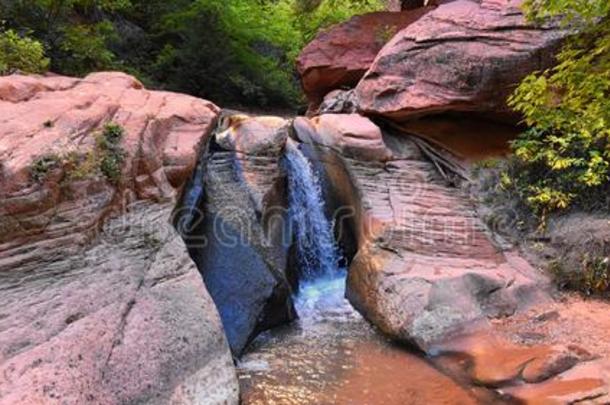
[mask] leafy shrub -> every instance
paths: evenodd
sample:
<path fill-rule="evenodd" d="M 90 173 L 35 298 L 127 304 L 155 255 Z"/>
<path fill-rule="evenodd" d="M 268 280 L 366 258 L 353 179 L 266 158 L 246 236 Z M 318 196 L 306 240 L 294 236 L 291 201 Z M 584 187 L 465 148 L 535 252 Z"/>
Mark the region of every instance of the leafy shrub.
<path fill-rule="evenodd" d="M 588 254 L 585 254 L 582 259 L 581 267 L 576 271 L 567 271 L 561 261 L 555 261 L 551 263 L 550 270 L 556 281 L 560 287 L 581 292 L 587 295 L 607 295 L 610 291 L 610 260 L 606 257 L 592 257 Z"/>
<path fill-rule="evenodd" d="M 33 181 L 39 183 L 43 181 L 51 170 L 59 166 L 61 161 L 60 157 L 54 154 L 49 154 L 40 157 L 34 160 L 30 168 L 30 175 Z"/>
<path fill-rule="evenodd" d="M 64 181 L 81 180 L 98 176 L 104 176 L 110 183 L 117 185 L 121 177 L 122 167 L 126 154 L 121 145 L 124 134 L 124 130 L 121 126 L 111 122 L 106 124 L 101 131 L 95 134 L 95 148 L 84 154 L 75 151 L 71 151 L 61 154 L 53 154 L 45 155 L 35 160 L 31 167 L 31 176 L 34 181 L 41 182 L 51 169 L 60 166 L 64 168 L 65 176 Z"/>
<path fill-rule="evenodd" d="M 210 99 L 231 103 L 262 105 L 296 105 L 302 101 L 294 67 L 295 60 L 302 47 L 320 30 L 356 14 L 381 8 L 383 4 L 378 0 L 353 0 L 349 1 L 321 0 L 306 2 L 302 0 L 285 0 L 253 2 L 249 0 L 234 0 L 229 2 L 222 0 L 193 1 L 188 7 L 177 7 L 162 15 L 154 25 L 158 38 L 162 38 L 163 47 L 152 53 L 157 55 L 150 75 L 174 90 L 189 92 Z"/>
<path fill-rule="evenodd" d="M 97 150 L 99 157 L 99 167 L 101 171 L 110 182 L 114 184 L 118 183 L 120 179 L 122 165 L 125 157 L 125 153 L 121 146 L 121 142 L 124 135 L 124 131 L 122 127 L 113 123 L 108 123 L 96 139 L 97 146 Z"/>
<path fill-rule="evenodd" d="M 0 1 L 0 12 L 8 27 L 18 32 L 30 28 L 33 37 L 40 41 L 51 59 L 51 69 L 59 74 L 82 75 L 99 69 L 120 69 L 136 75 L 146 83 L 207 98 L 224 103 L 258 105 L 298 105 L 303 101 L 293 63 L 302 47 L 320 31 L 353 15 L 384 8 L 383 0 L 199 0 L 177 1 L 149 0 L 55 0 L 33 1 L 13 1 Z M 382 31 L 380 38 L 385 38 L 390 34 Z"/>
<path fill-rule="evenodd" d="M 41 73 L 47 70 L 49 65 L 49 61 L 45 56 L 43 47 L 41 43 L 26 36 L 20 36 L 14 31 L 9 29 L 5 31 L 0 31 L 0 74 L 6 74 L 15 71 L 21 71 L 29 73 Z"/>
<path fill-rule="evenodd" d="M 40 0 L 34 1 L 16 0 L 0 2 L 0 14 L 7 27 L 19 32 L 28 31 L 33 38 L 40 42 L 50 58 L 50 68 L 55 72 L 67 74 L 83 74 L 94 70 L 108 68 L 113 66 L 115 55 L 110 49 L 111 42 L 116 39 L 114 35 L 114 27 L 108 17 L 117 16 L 122 12 L 126 12 L 131 6 L 130 0 Z"/>
<path fill-rule="evenodd" d="M 585 2 L 578 0 L 531 0 L 525 3 L 531 19 L 540 20 L 551 16 L 562 15 L 565 23 L 578 27 L 581 33 L 568 41 L 558 56 L 558 65 L 552 69 L 530 75 L 522 82 L 508 102 L 512 107 L 523 114 L 530 129 L 514 142 L 513 147 L 518 168 L 511 180 L 513 186 L 519 189 L 528 205 L 543 219 L 551 212 L 577 207 L 594 210 L 610 210 L 607 196 L 610 189 L 610 83 L 610 3 L 605 0 L 597 0 Z"/>
<path fill-rule="evenodd" d="M 96 24 L 86 24 L 70 25 L 62 28 L 63 38 L 58 50 L 63 53 L 62 57 L 57 59 L 56 64 L 60 70 L 67 73 L 80 75 L 85 74 L 93 70 L 102 70 L 112 68 L 114 64 L 115 56 L 113 52 L 109 50 L 107 46 L 108 42 L 117 38 L 112 24 L 108 21 L 104 21 Z"/>

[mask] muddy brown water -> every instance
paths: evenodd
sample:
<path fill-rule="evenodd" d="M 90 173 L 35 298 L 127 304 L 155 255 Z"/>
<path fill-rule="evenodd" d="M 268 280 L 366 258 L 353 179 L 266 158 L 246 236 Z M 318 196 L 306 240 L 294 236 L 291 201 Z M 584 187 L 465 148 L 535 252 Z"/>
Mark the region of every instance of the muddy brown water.
<path fill-rule="evenodd" d="M 302 319 L 294 323 L 268 332 L 256 339 L 237 365 L 242 394 L 242 403 L 250 405 L 352 404 L 356 405 L 457 404 L 464 405 L 486 403 L 497 403 L 493 394 L 474 386 L 461 385 L 435 367 L 429 359 L 387 340 L 364 320 L 343 297 L 344 279 L 318 281 L 314 286 L 307 286 L 296 304 Z"/>

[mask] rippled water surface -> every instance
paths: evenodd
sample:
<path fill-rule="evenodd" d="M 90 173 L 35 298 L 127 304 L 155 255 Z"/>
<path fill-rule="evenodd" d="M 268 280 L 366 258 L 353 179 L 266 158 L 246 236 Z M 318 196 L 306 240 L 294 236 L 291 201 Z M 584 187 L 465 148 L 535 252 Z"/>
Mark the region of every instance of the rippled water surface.
<path fill-rule="evenodd" d="M 477 404 L 472 390 L 461 387 L 433 367 L 424 359 L 390 343 L 371 328 L 343 297 L 345 280 L 342 276 L 331 279 L 321 279 L 302 287 L 296 303 L 301 319 L 293 324 L 276 329 L 259 336 L 239 362 L 238 369 L 244 404 L 356 404 L 360 405 L 369 404 L 397 405 L 414 404 Z"/>

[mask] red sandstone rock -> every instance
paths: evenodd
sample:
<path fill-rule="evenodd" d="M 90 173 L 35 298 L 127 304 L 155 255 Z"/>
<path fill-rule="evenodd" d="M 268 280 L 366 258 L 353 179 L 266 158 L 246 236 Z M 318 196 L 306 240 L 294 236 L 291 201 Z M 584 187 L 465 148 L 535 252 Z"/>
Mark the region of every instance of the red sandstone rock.
<path fill-rule="evenodd" d="M 357 16 L 346 22 L 335 26 L 320 34 L 309 44 L 303 49 L 297 61 L 297 68 L 301 76 L 304 90 L 309 100 L 314 104 L 318 104 L 329 91 L 340 88 L 355 86 L 370 66 L 378 52 L 392 36 L 427 13 L 431 8 L 422 8 L 406 12 L 380 12 Z"/>
<path fill-rule="evenodd" d="M 174 199 L 197 162 L 198 148 L 213 128 L 219 109 L 210 102 L 183 95 L 145 90 L 135 78 L 121 73 L 96 73 L 81 79 L 63 77 L 9 76 L 0 77 L 0 296 L 0 404 L 123 403 L 238 403 L 238 387 L 231 356 L 216 309 L 183 243 L 169 223 Z M 116 183 L 105 177 L 95 166 L 79 166 L 74 162 L 94 155 L 96 136 L 104 124 L 113 121 L 126 130 L 121 144 L 126 156 Z M 52 164 L 44 170 L 36 164 L 42 157 Z M 152 203 L 163 199 L 171 204 Z"/>
<path fill-rule="evenodd" d="M 63 203 L 72 204 L 72 198 L 65 192 L 78 176 L 78 190 L 90 189 L 89 196 L 102 192 L 106 195 L 103 202 L 98 198 L 95 208 L 62 219 L 63 223 L 75 221 L 64 228 L 70 234 L 79 223 L 87 227 L 95 227 L 119 192 L 137 198 L 171 199 L 187 178 L 196 162 L 198 146 L 214 125 L 219 109 L 210 102 L 175 93 L 146 91 L 135 78 L 121 73 L 96 73 L 80 79 L 62 77 L 8 76 L 0 78 L 0 200 L 0 242 L 36 234 L 55 221 Z M 108 122 L 115 122 L 124 128 L 125 134 L 121 145 L 126 154 L 117 188 L 110 184 L 99 172 L 81 169 L 76 177 L 71 159 L 78 155 L 82 160 L 95 149 L 97 132 Z M 53 167 L 36 182 L 32 176 L 32 165 L 44 157 L 53 160 Z"/>
<path fill-rule="evenodd" d="M 392 157 L 392 153 L 384 144 L 380 128 L 368 119 L 357 114 L 326 114 L 310 119 L 299 117 L 294 121 L 294 127 L 300 141 L 328 147 L 347 156 L 363 160 L 386 161 Z"/>
<path fill-rule="evenodd" d="M 509 113 L 505 100 L 512 90 L 528 73 L 549 67 L 553 62 L 553 56 L 567 32 L 550 28 L 536 29 L 526 23 L 518 8 L 520 1 L 498 0 L 485 0 L 481 4 L 471 0 L 458 0 L 440 6 L 400 32 L 380 51 L 372 65 L 356 88 L 360 111 L 368 114 L 381 115 L 397 120 L 405 120 L 416 116 L 447 111 L 476 111 L 499 114 Z"/>

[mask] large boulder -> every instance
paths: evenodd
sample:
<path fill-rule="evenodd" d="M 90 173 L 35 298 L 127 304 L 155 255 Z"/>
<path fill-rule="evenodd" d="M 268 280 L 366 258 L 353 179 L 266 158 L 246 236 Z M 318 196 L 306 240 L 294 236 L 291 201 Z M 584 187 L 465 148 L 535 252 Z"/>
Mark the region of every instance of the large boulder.
<path fill-rule="evenodd" d="M 468 197 L 459 189 L 449 186 L 430 159 L 429 151 L 432 147 L 420 138 L 372 130 L 375 124 L 362 117 L 337 114 L 309 119 L 297 118 L 294 123 L 296 137 L 310 147 L 314 163 L 323 169 L 322 182 L 327 205 L 333 212 L 338 236 L 349 264 L 347 298 L 368 320 L 394 339 L 412 344 L 428 354 L 438 365 L 462 381 L 471 381 L 527 401 L 546 403 L 565 403 L 593 397 L 607 403 L 608 360 L 589 361 L 608 352 L 607 318 L 600 315 L 608 310 L 608 303 L 577 298 L 553 300 L 549 280 L 530 265 L 511 246 L 496 244 L 493 232 L 480 221 Z M 451 132 L 455 122 L 445 121 L 432 129 L 433 133 Z M 492 131 L 488 123 L 482 123 L 481 136 Z M 380 148 L 391 150 L 391 159 L 379 154 Z M 345 131 L 344 121 L 360 123 Z M 498 214 L 498 227 L 505 218 Z"/>
<path fill-rule="evenodd" d="M 288 223 L 286 177 L 281 164 L 284 148 L 289 132 L 289 122 L 281 118 L 269 117 L 252 118 L 244 115 L 234 115 L 225 119 L 211 140 L 202 159 L 201 168 L 193 179 L 190 189 L 199 195 L 186 196 L 185 203 L 194 205 L 182 212 L 189 214 L 187 226 L 192 230 L 185 235 L 190 251 L 219 310 L 232 352 L 238 357 L 250 341 L 262 331 L 289 321 L 295 317 L 291 296 L 292 289 L 287 272 L 291 240 L 285 227 Z"/>
<path fill-rule="evenodd" d="M 64 77 L 10 76 L 0 77 L 0 290 L 3 301 L 0 318 L 0 404 L 63 403 L 238 403 L 238 386 L 232 360 L 218 313 L 182 241 L 169 223 L 175 198 L 196 165 L 199 145 L 206 140 L 216 122 L 219 109 L 207 101 L 173 93 L 148 91 L 134 78 L 121 73 L 96 73 L 81 79 Z M 104 126 L 112 122 L 120 126 L 104 133 Z"/>
<path fill-rule="evenodd" d="M 478 111 L 505 119 L 509 111 L 506 102 L 507 97 L 518 83 L 529 73 L 550 67 L 553 63 L 555 53 L 569 32 L 548 26 L 536 28 L 526 22 L 519 8 L 520 0 L 487 0 L 480 2 L 472 0 L 457 0 L 439 6 L 414 23 L 401 31 L 380 51 L 372 65 L 356 88 L 360 111 L 367 114 L 380 115 L 396 120 L 406 120 L 416 116 L 448 111 Z"/>
<path fill-rule="evenodd" d="M 218 314 L 182 241 L 168 222 L 173 206 L 167 204 L 139 203 L 129 207 L 129 212 L 106 222 L 98 236 L 87 246 L 69 245 L 62 247 L 53 246 L 53 241 L 25 245 L 10 252 L 3 251 L 0 260 L 0 291 L 3 301 L 0 318 L 0 404 L 129 403 L 238 404 L 238 384 L 230 353 Z M 27 250 L 43 253 L 36 261 L 22 259 L 33 254 Z"/>
<path fill-rule="evenodd" d="M 423 16 L 431 8 L 423 8 L 406 12 L 377 12 L 354 17 L 348 21 L 337 25 L 321 33 L 303 49 L 297 60 L 297 68 L 300 74 L 304 91 L 313 106 L 317 106 L 325 95 L 332 90 L 346 87 L 351 88 L 355 86 L 370 66 L 377 54 L 389 39 L 398 32 Z"/>
<path fill-rule="evenodd" d="M 354 207 L 345 228 L 356 245 L 351 258 L 347 286 L 347 298 L 366 318 L 390 336 L 415 345 L 426 352 L 437 342 L 475 322 L 508 315 L 549 298 L 543 291 L 547 281 L 515 253 L 502 251 L 491 239 L 486 227 L 479 220 L 467 198 L 456 189 L 448 186 L 435 167 L 422 153 L 417 143 L 408 137 L 386 134 L 373 137 L 369 128 L 376 127 L 364 117 L 356 118 L 352 115 L 323 115 L 308 123 L 299 118 L 295 123 L 296 133 L 301 141 L 330 149 L 338 158 L 320 155 L 327 172 L 334 207 Z M 343 120 L 361 122 L 359 126 L 341 132 Z M 336 134 L 329 136 L 326 126 L 333 127 Z M 357 149 L 345 147 L 352 143 L 358 145 Z"/>
<path fill-rule="evenodd" d="M 103 217 L 122 200 L 147 199 L 164 200 L 171 199 L 188 178 L 196 163 L 199 145 L 214 128 L 219 109 L 210 102 L 185 95 L 145 90 L 135 78 L 121 73 L 95 73 L 84 78 L 7 76 L 0 78 L 0 109 L 1 113 L 0 140 L 0 243 L 11 242 L 0 247 L 1 252 L 8 246 L 23 244 L 29 240 L 74 238 L 95 228 Z M 99 148 L 104 124 L 116 123 L 125 130 L 118 154 L 123 155 L 123 165 L 100 170 L 107 154 Z"/>

